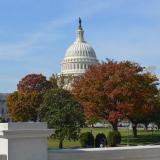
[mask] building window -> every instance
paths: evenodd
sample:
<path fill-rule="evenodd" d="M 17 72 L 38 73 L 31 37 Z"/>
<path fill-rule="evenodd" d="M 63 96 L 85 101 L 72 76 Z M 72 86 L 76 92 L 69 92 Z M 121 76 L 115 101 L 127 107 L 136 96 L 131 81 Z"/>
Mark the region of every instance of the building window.
<path fill-rule="evenodd" d="M 72 62 L 71 66 L 72 64 L 72 69 L 74 69 L 74 64 Z"/>
<path fill-rule="evenodd" d="M 83 64 L 81 64 L 81 69 L 83 69 Z"/>
<path fill-rule="evenodd" d="M 86 69 L 88 69 L 88 63 L 86 66 Z"/>

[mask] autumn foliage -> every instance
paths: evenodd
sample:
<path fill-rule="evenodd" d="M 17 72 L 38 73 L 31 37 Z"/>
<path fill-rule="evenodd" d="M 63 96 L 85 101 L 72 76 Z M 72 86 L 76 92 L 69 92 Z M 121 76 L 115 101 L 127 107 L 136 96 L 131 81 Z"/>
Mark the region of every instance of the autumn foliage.
<path fill-rule="evenodd" d="M 36 121 L 37 119 L 37 115 L 39 106 L 42 100 L 41 98 L 41 94 L 35 93 L 36 92 L 28 93 L 20 93 L 16 91 L 16 92 L 10 94 L 7 99 L 8 111 L 9 116 L 12 120 L 13 121 L 28 121 L 28 120 L 32 121 Z"/>
<path fill-rule="evenodd" d="M 151 114 L 154 109 L 154 99 L 157 92 L 157 78 L 150 73 L 145 71 L 143 67 L 138 64 L 127 61 L 122 62 L 118 62 L 110 60 L 105 61 L 100 64 L 94 65 L 89 68 L 86 73 L 76 80 L 72 86 L 72 93 L 79 101 L 84 107 L 85 113 L 88 116 L 95 115 L 100 118 L 104 118 L 110 122 L 115 130 L 117 129 L 117 125 L 118 121 L 122 119 L 127 117 L 130 121 L 136 125 L 138 123 L 147 115 Z"/>
<path fill-rule="evenodd" d="M 50 82 L 46 80 L 46 77 L 41 74 L 30 74 L 21 79 L 17 86 L 17 91 L 14 92 L 10 94 L 7 98 L 7 103 L 9 118 L 13 121 L 37 121 L 38 117 L 38 110 L 43 100 L 43 95 L 51 86 Z"/>
<path fill-rule="evenodd" d="M 46 80 L 46 77 L 41 74 L 29 74 L 27 75 L 23 78 L 21 79 L 17 85 L 17 88 L 18 92 L 23 92 L 21 93 L 28 92 L 35 92 L 42 93 L 49 89 L 51 86 L 50 82 Z"/>

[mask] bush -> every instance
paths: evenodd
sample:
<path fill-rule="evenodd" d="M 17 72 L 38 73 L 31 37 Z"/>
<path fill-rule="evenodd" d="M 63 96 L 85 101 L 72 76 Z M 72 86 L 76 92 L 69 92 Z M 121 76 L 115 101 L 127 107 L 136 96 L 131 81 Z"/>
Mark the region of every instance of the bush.
<path fill-rule="evenodd" d="M 108 146 L 112 146 L 112 147 L 116 146 L 116 145 L 121 143 L 121 136 L 120 132 L 116 131 L 110 131 L 108 134 L 107 138 Z"/>
<path fill-rule="evenodd" d="M 5 122 L 5 118 L 4 118 L 0 116 L 0 123 L 4 123 Z"/>
<path fill-rule="evenodd" d="M 86 132 L 81 134 L 79 139 L 80 141 L 81 147 L 85 148 L 94 147 L 94 137 L 92 133 L 90 132 Z"/>
<path fill-rule="evenodd" d="M 107 139 L 105 135 L 106 134 L 100 133 L 96 135 L 95 142 L 95 147 L 104 147 L 107 145 Z M 103 146 L 101 146 L 101 145 L 102 145 Z"/>

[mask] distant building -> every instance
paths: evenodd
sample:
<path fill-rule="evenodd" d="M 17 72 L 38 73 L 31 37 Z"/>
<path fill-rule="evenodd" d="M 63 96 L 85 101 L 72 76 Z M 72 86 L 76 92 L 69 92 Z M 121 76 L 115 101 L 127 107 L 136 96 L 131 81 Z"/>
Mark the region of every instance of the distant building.
<path fill-rule="evenodd" d="M 8 94 L 2 93 L 0 93 L 0 117 L 7 119 L 7 111 L 6 102 L 6 98 Z"/>

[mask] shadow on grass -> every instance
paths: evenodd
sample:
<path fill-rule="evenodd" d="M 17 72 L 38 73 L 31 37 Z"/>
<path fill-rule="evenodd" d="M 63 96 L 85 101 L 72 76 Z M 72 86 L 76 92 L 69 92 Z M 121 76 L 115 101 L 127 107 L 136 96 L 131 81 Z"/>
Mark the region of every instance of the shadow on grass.
<path fill-rule="evenodd" d="M 132 134 L 132 130 L 130 129 L 119 129 L 120 132 L 122 136 L 121 146 L 126 145 L 152 145 L 152 144 L 156 145 L 160 144 L 160 131 L 147 131 L 140 129 L 138 131 L 138 136 L 137 138 L 133 138 Z M 80 145 L 79 141 L 72 141 L 64 140 L 64 148 L 80 148 Z M 49 138 L 48 141 L 48 148 L 50 149 L 54 149 L 58 148 L 59 140 L 51 138 Z M 94 138 L 98 133 L 103 133 L 107 136 L 110 130 L 105 128 L 92 128 L 92 133 L 94 134 Z M 88 131 L 90 131 L 90 128 L 83 128 L 81 133 Z"/>
<path fill-rule="evenodd" d="M 149 131 L 142 131 L 140 134 L 139 133 L 137 138 L 135 138 L 131 135 L 127 136 L 122 136 L 122 144 L 127 145 L 125 144 L 134 145 L 145 145 L 152 144 L 150 145 L 154 144 L 154 145 L 158 144 L 156 145 L 160 144 L 160 132 L 158 131 L 153 131 L 155 132 Z"/>

